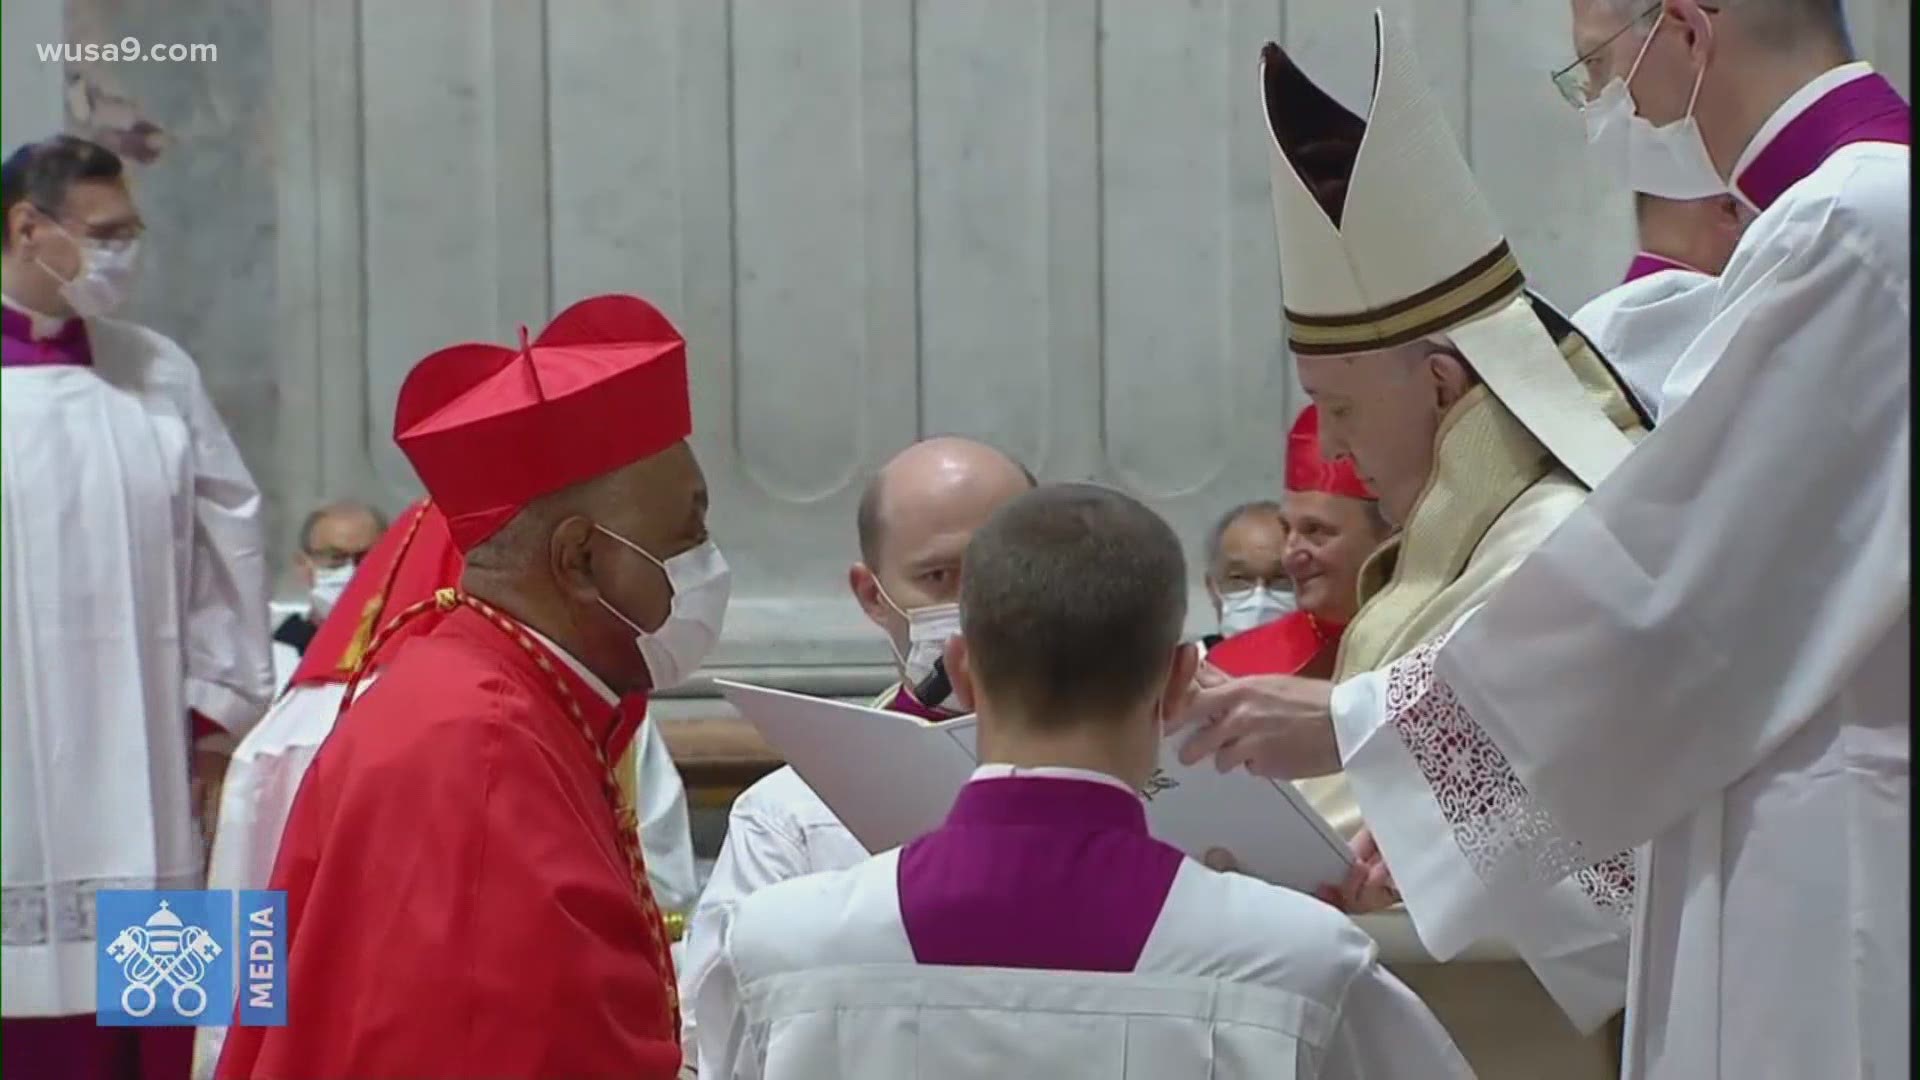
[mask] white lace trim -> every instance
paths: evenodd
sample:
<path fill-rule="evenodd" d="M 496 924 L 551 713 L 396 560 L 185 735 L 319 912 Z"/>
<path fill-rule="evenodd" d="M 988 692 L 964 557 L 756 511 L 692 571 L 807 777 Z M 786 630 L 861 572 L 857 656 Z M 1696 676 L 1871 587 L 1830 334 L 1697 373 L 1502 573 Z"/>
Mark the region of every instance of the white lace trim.
<path fill-rule="evenodd" d="M 0 889 L 0 905 L 4 910 L 4 947 L 34 947 L 50 943 L 87 942 L 97 940 L 96 895 L 100 890 L 196 889 L 203 885 L 197 873 L 162 877 L 127 877 L 86 879 Z"/>
<path fill-rule="evenodd" d="M 1494 889 L 1519 881 L 1533 885 L 1551 884 L 1570 876 L 1598 907 L 1623 920 L 1631 920 L 1636 872 L 1631 851 L 1600 859 L 1559 830 L 1548 811 L 1530 795 L 1496 745 L 1472 719 L 1449 686 L 1435 675 L 1433 661 L 1438 642 L 1425 643 L 1391 665 L 1387 682 L 1387 713 L 1432 791 L 1462 853 L 1481 879 Z"/>

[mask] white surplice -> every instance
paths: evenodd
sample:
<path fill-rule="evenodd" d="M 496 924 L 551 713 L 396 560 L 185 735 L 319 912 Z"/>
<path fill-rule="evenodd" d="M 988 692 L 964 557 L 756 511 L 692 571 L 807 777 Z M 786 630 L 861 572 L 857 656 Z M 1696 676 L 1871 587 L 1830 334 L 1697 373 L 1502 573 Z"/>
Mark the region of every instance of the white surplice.
<path fill-rule="evenodd" d="M 1665 413 L 1662 392 L 1666 380 L 1678 358 L 1705 327 L 1714 309 L 1716 278 L 1702 272 L 1677 267 L 1653 272 L 1618 285 L 1589 301 L 1572 316 L 1572 322 L 1598 349 L 1657 423 Z"/>
<path fill-rule="evenodd" d="M 1721 280 L 1710 321 L 1667 379 L 1665 421 L 1485 606 L 1463 620 L 1448 640 L 1338 688 L 1334 707 L 1346 766 L 1424 940 L 1454 943 L 1527 920 L 1544 890 L 1576 882 L 1600 896 L 1610 875 L 1593 867 L 1604 853 L 1640 847 L 1625 1076 L 1661 1080 L 1908 1075 L 1911 651 L 1909 150 L 1883 142 L 1840 147 L 1753 220 Z M 1824 91 L 1855 75 L 1842 69 L 1789 100 L 1742 159 Z"/>
<path fill-rule="evenodd" d="M 815 872 L 848 868 L 866 860 L 870 853 L 801 777 L 790 766 L 783 766 L 747 787 L 732 803 L 721 850 L 690 917 L 678 968 L 679 993 L 683 1003 L 696 1000 L 718 954 L 722 914 L 747 896 L 771 884 Z M 697 1020 L 693 1008 L 682 1008 L 682 1046 L 688 1066 L 697 1066 Z M 882 708 L 897 695 L 897 685 L 875 699 L 871 707 Z"/>
<path fill-rule="evenodd" d="M 338 680 L 297 685 L 281 696 L 258 725 L 240 742 L 227 775 L 208 874 L 209 889 L 261 889 L 267 886 L 285 825 L 302 778 L 337 720 L 347 684 Z M 656 723 L 648 716 L 638 731 L 636 806 L 649 882 L 662 911 L 686 910 L 698 889 L 684 785 Z M 196 1031 L 193 1075 L 198 1080 L 211 1077 L 225 1039 L 225 1027 L 203 1027 Z M 543 636 L 528 630 L 608 700 L 618 700 L 603 681 Z M 361 694 L 379 678 L 376 672 L 361 680 Z"/>
<path fill-rule="evenodd" d="M 192 360 L 171 340 L 144 328 L 104 318 L 87 322 L 94 365 L 10 366 L 0 373 L 4 586 L 0 591 L 0 700 L 4 700 L 4 842 L 4 967 L 0 1011 L 9 1017 L 85 1014 L 95 1010 L 95 893 L 102 888 L 196 888 L 201 859 L 189 795 L 189 708 L 239 736 L 255 722 L 272 694 L 266 570 L 259 527 L 260 495 L 204 391 Z"/>
<path fill-rule="evenodd" d="M 686 1006 L 700 1014 L 705 1080 L 812 1080 L 819 1077 L 948 1080 L 993 1075 L 1134 1080 L 1207 1075 L 1224 1080 L 1441 1080 L 1473 1076 L 1444 1030 L 1414 994 L 1378 964 L 1372 939 L 1330 908 L 1298 893 L 1182 859 L 1132 972 L 1096 972 L 919 964 L 902 917 L 899 889 L 901 850 L 895 849 L 843 870 L 815 873 L 767 887 L 717 912 L 718 954 L 699 998 Z M 987 765 L 974 774 L 976 781 L 1014 775 L 1091 779 L 1134 793 L 1114 779 L 1076 770 Z"/>

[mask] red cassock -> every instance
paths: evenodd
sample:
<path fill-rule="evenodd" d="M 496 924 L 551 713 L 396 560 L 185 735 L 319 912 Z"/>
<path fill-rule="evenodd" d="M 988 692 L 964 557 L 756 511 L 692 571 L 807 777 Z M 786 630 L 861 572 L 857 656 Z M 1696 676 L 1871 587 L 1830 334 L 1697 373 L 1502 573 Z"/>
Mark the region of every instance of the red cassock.
<path fill-rule="evenodd" d="M 1304 611 L 1295 610 L 1278 619 L 1222 640 L 1206 653 L 1206 662 L 1228 675 L 1236 677 L 1270 674 L 1297 675 L 1325 651 L 1338 649 L 1341 628 L 1331 628 Z"/>
<path fill-rule="evenodd" d="M 475 343 L 440 350 L 417 365 L 400 390 L 395 438 L 424 482 L 432 503 L 415 513 L 380 585 L 370 578 L 361 623 L 382 626 L 363 663 L 380 674 L 343 715 L 307 770 L 283 833 L 269 887 L 288 893 L 287 1026 L 231 1029 L 216 1074 L 222 1080 L 671 1080 L 681 1065 L 673 971 L 661 917 L 647 885 L 636 827 L 612 769 L 644 710 L 607 701 L 558 654 L 479 598 L 463 595 L 446 580 L 461 559 L 535 500 L 660 452 L 691 434 L 683 340 L 663 315 L 638 297 L 604 296 L 577 303 L 518 351 Z M 357 645 L 323 633 L 310 650 L 317 663 L 354 668 Z M 403 612 L 389 606 L 425 590 L 433 595 Z"/>
<path fill-rule="evenodd" d="M 593 730 L 610 744 L 631 735 L 631 724 L 549 653 L 550 674 L 512 636 L 469 607 L 447 614 L 433 631 L 400 645 L 318 754 L 303 784 L 281 843 L 270 887 L 289 892 L 289 1022 L 284 1028 L 232 1028 L 217 1073 L 220 1080 L 358 1080 L 451 1078 L 667 1078 L 681 1062 L 664 990 L 673 973 L 657 970 L 647 926 L 602 790 L 603 769 L 554 684 L 558 672 Z"/>

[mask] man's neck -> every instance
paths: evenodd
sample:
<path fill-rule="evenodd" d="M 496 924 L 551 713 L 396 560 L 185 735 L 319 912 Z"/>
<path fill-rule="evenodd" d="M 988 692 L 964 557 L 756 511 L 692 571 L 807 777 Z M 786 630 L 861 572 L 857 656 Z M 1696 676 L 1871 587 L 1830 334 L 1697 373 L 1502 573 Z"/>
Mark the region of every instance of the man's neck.
<path fill-rule="evenodd" d="M 1723 178 L 1728 177 L 1760 129 L 1796 92 L 1821 75 L 1853 59 L 1842 50 L 1826 46 L 1812 46 L 1785 54 L 1770 54 L 1737 62 L 1738 80 L 1723 106 L 1724 114 L 1718 127 L 1726 135 L 1708 148 L 1715 166 Z"/>
<path fill-rule="evenodd" d="M 528 598 L 522 591 L 493 580 L 490 575 L 479 575 L 469 569 L 462 579 L 461 586 L 469 595 L 492 606 L 534 632 L 554 647 L 563 651 L 618 695 L 627 693 L 616 678 L 611 678 L 584 643 L 570 621 L 553 613 L 548 606 Z"/>
<path fill-rule="evenodd" d="M 1063 767 L 1088 770 L 1112 776 L 1137 789 L 1147 784 L 1152 765 L 1143 771 L 1138 763 L 1138 750 L 1117 745 L 1112 729 L 1077 723 L 1057 732 L 1036 732 L 1029 725 L 1001 720 L 985 707 L 979 712 L 978 749 L 980 762 L 1012 765 L 1019 768 Z"/>

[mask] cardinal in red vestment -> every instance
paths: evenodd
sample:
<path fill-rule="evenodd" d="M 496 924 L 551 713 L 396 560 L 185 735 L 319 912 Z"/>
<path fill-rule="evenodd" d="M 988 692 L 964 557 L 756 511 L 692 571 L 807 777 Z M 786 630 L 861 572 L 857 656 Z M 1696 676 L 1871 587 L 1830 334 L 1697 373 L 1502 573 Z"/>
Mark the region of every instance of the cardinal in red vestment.
<path fill-rule="evenodd" d="M 609 295 L 578 303 L 518 350 L 469 343 L 432 354 L 409 374 L 397 402 L 396 441 L 417 470 L 466 565 L 459 586 L 387 618 L 366 662 L 381 675 L 347 710 L 307 773 L 283 836 L 270 887 L 288 891 L 288 1025 L 277 1028 L 233 1027 L 217 1070 L 221 1080 L 675 1077 L 680 1063 L 678 1009 L 665 929 L 646 882 L 636 831 L 612 769 L 640 714 L 617 708 L 620 695 L 676 684 L 697 668 L 720 634 L 731 574 L 706 532 L 706 486 L 692 451 L 684 340 L 660 313 L 639 298 Z"/>
<path fill-rule="evenodd" d="M 1298 609 L 1276 620 L 1222 640 L 1206 653 L 1206 663 L 1228 675 L 1284 674 L 1323 678 L 1332 676 L 1342 630 L 1357 612 L 1359 574 L 1366 559 L 1392 532 L 1379 513 L 1375 498 L 1349 459 L 1324 457 L 1319 444 L 1317 406 L 1309 405 L 1297 418 L 1288 436 L 1285 467 L 1286 492 L 1281 511 L 1289 530 L 1284 565 L 1294 583 Z"/>

